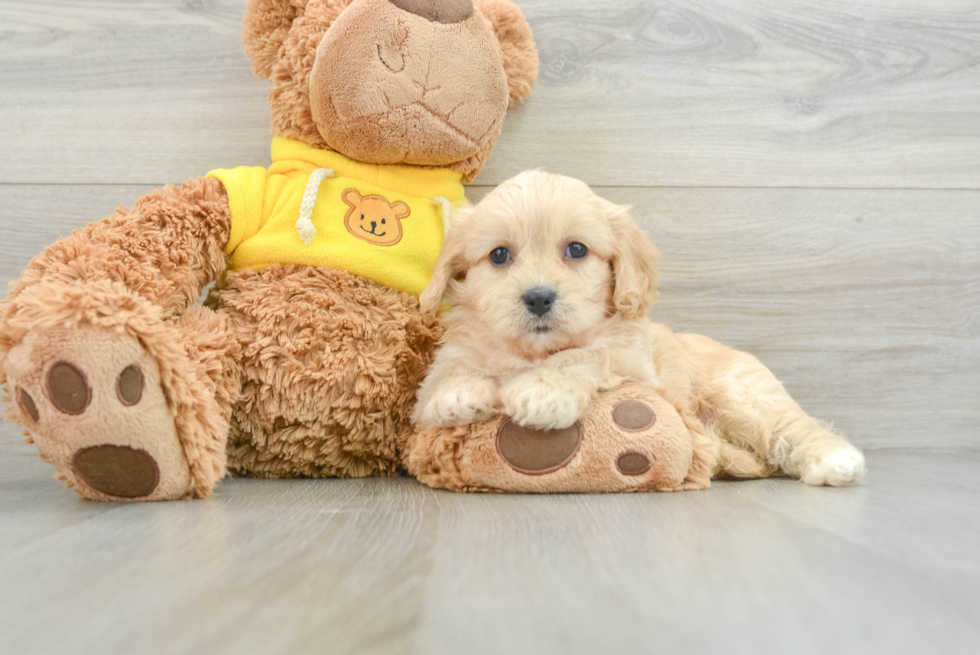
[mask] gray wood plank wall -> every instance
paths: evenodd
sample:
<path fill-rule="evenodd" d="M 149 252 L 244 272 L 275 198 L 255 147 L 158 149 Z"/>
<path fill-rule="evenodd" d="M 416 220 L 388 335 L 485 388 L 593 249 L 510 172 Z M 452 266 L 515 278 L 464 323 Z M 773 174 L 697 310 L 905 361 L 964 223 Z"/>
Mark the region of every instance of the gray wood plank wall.
<path fill-rule="evenodd" d="M 855 2 L 718 0 L 522 0 L 542 54 L 542 74 L 533 100 L 511 112 L 492 160 L 470 192 L 473 199 L 522 168 L 541 167 L 582 178 L 614 201 L 628 203 L 664 253 L 661 301 L 650 315 L 681 330 L 702 332 L 759 355 L 811 412 L 833 422 L 862 447 L 980 447 L 980 162 L 980 3 L 964 0 L 860 0 Z M 268 163 L 268 83 L 253 77 L 241 51 L 239 32 L 244 0 L 64 0 L 0 2 L 0 282 L 10 281 L 44 245 L 158 186 L 202 174 L 213 167 Z"/>

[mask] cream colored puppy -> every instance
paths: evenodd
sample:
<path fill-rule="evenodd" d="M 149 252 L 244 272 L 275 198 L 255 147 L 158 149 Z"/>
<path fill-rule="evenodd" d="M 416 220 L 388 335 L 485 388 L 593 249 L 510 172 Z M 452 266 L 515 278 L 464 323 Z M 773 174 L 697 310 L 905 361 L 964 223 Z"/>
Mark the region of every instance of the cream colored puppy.
<path fill-rule="evenodd" d="M 587 414 L 597 393 L 631 379 L 655 387 L 677 406 L 696 439 L 711 439 L 719 462 L 717 470 L 744 477 L 758 477 L 782 471 L 813 485 L 845 485 L 858 481 L 864 470 L 864 458 L 857 449 L 804 412 L 767 368 L 751 355 L 728 348 L 704 336 L 675 333 L 645 317 L 657 297 L 656 250 L 625 209 L 595 195 L 584 182 L 539 171 L 527 171 L 502 184 L 477 205 L 456 213 L 429 286 L 421 297 L 422 311 L 435 314 L 444 305 L 445 339 L 419 392 L 414 420 L 425 427 L 467 424 L 501 411 L 523 426 L 541 429 L 565 428 Z M 743 448 L 755 454 L 746 458 Z"/>

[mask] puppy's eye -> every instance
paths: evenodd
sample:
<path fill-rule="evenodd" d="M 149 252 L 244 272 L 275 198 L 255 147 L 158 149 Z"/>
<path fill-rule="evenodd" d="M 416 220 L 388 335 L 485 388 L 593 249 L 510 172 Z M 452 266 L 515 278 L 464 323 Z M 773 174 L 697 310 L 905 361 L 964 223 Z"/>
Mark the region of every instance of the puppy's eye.
<path fill-rule="evenodd" d="M 511 257 L 510 251 L 507 248 L 499 247 L 490 252 L 489 259 L 494 266 L 503 266 L 511 262 Z"/>
<path fill-rule="evenodd" d="M 578 242 L 574 242 L 569 244 L 566 248 L 565 256 L 570 259 L 584 259 L 588 254 L 588 248 L 583 244 Z"/>

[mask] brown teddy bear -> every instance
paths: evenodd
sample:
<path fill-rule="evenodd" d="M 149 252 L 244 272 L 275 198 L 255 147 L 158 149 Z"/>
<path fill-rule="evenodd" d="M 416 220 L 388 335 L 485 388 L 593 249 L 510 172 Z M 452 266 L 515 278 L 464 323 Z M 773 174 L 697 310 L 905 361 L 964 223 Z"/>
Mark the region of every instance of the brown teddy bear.
<path fill-rule="evenodd" d="M 420 314 L 417 297 L 426 284 L 443 239 L 445 214 L 464 199 L 463 188 L 482 169 L 499 134 L 507 107 L 528 97 L 539 63 L 529 26 L 518 8 L 508 0 L 248 0 L 242 39 L 255 73 L 272 81 L 272 166 L 222 170 L 156 191 L 57 242 L 36 258 L 11 289 L 0 313 L 0 375 L 12 404 L 6 417 L 26 425 L 43 458 L 55 466 L 58 477 L 87 498 L 149 500 L 207 497 L 226 471 L 259 477 L 395 475 L 401 471 L 415 393 L 438 338 L 437 326 Z M 204 287 L 216 281 L 205 307 L 193 306 Z"/>

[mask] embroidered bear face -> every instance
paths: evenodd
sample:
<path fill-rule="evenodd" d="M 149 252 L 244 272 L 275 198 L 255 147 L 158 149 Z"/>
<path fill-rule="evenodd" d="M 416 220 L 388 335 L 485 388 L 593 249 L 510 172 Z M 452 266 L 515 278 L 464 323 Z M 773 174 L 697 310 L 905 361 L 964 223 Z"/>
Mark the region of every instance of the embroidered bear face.
<path fill-rule="evenodd" d="M 400 201 L 392 203 L 380 195 L 362 196 L 355 188 L 347 188 L 342 195 L 342 199 L 350 208 L 345 216 L 345 227 L 354 236 L 374 245 L 383 246 L 393 246 L 401 240 L 403 233 L 401 221 L 409 217 L 411 210 L 407 204 Z"/>

